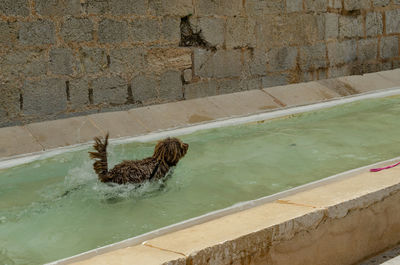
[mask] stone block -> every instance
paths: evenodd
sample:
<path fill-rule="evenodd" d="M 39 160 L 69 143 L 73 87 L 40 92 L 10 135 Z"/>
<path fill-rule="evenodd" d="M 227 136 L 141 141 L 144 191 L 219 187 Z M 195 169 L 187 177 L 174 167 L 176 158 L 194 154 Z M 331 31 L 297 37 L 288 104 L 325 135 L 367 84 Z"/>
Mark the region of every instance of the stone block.
<path fill-rule="evenodd" d="M 159 78 L 153 75 L 138 75 L 132 80 L 131 85 L 132 92 L 134 101 L 139 103 L 143 103 L 143 104 L 156 102 L 159 97 Z"/>
<path fill-rule="evenodd" d="M 0 57 L 0 77 L 3 76 L 2 79 L 5 80 L 13 76 L 17 76 L 21 74 L 21 73 L 28 76 L 36 76 L 44 74 L 47 72 L 48 59 L 46 55 L 46 51 L 41 49 L 31 49 L 33 50 L 16 51 L 10 52 Z"/>
<path fill-rule="evenodd" d="M 81 79 L 74 79 L 68 82 L 69 86 L 68 84 L 69 92 L 69 103 L 71 107 L 75 108 L 84 107 L 84 106 L 89 104 L 89 86 L 88 81 L 85 77 Z"/>
<path fill-rule="evenodd" d="M 227 19 L 226 40 L 226 47 L 229 49 L 239 47 L 256 47 L 255 30 L 255 22 L 252 20 L 245 17 L 230 17 Z"/>
<path fill-rule="evenodd" d="M 252 90 L 261 89 L 262 87 L 262 78 L 253 78 L 251 79 L 244 79 L 240 80 L 240 86 L 241 90 Z"/>
<path fill-rule="evenodd" d="M 55 44 L 55 28 L 53 22 L 44 20 L 40 20 L 33 22 L 20 22 L 19 40 L 20 44 L 27 45 Z"/>
<path fill-rule="evenodd" d="M 231 93 L 238 92 L 242 90 L 240 84 L 239 80 L 235 80 L 235 79 L 233 80 L 218 80 L 217 83 L 217 94 L 221 95 L 222 94 L 226 94 Z"/>
<path fill-rule="evenodd" d="M 168 41 L 179 42 L 181 34 L 180 29 L 180 25 L 181 21 L 179 17 L 171 17 L 167 16 L 162 18 L 161 28 L 161 32 L 163 39 Z"/>
<path fill-rule="evenodd" d="M 396 9 L 392 10 L 386 11 L 386 32 L 387 34 L 400 33 L 400 9 Z"/>
<path fill-rule="evenodd" d="M 266 57 L 267 55 L 267 61 L 268 71 L 274 72 L 277 71 L 282 71 L 291 69 L 295 68 L 297 61 L 297 56 L 298 52 L 296 47 L 284 47 L 280 48 L 273 48 L 267 52 Z"/>
<path fill-rule="evenodd" d="M 76 15 L 80 15 L 81 13 L 81 5 L 80 0 L 70 0 L 66 1 L 62 0 L 35 0 L 35 8 L 37 13 L 43 16 L 55 16 Z"/>
<path fill-rule="evenodd" d="M 283 14 L 285 11 L 285 0 L 273 0 L 265 1 L 253 0 L 249 0 L 245 2 L 246 13 L 247 13 L 249 17 L 256 17 L 261 18 L 265 16 L 265 15 L 278 14 Z"/>
<path fill-rule="evenodd" d="M 128 94 L 128 89 L 127 82 L 121 78 L 117 76 L 111 77 L 102 77 L 95 79 L 91 81 L 91 87 L 93 90 L 93 104 L 99 104 L 103 103 L 110 104 L 114 105 L 115 104 L 119 105 L 127 102 Z"/>
<path fill-rule="evenodd" d="M 340 0 L 329 0 L 328 5 L 328 7 L 338 9 L 342 8 L 342 1 Z"/>
<path fill-rule="evenodd" d="M 286 5 L 287 11 L 288 13 L 295 12 L 299 12 L 303 10 L 303 0 L 286 0 Z"/>
<path fill-rule="evenodd" d="M 23 101 L 23 105 L 22 110 L 25 115 L 50 115 L 59 113 L 66 110 L 67 104 L 66 85 L 64 80 L 58 79 L 46 79 L 39 81 L 26 81 L 22 89 Z"/>
<path fill-rule="evenodd" d="M 152 42 L 156 41 L 160 39 L 160 25 L 158 19 L 146 18 L 136 18 L 130 25 L 130 33 L 134 42 Z"/>
<path fill-rule="evenodd" d="M 217 85 L 216 81 L 212 80 L 207 81 L 205 80 L 206 81 L 201 81 L 199 82 L 186 85 L 184 85 L 184 93 L 185 99 L 191 99 L 204 97 L 213 96 L 217 94 Z"/>
<path fill-rule="evenodd" d="M 378 40 L 376 39 L 363 39 L 358 41 L 358 60 L 362 62 L 365 61 L 377 59 L 378 51 Z"/>
<path fill-rule="evenodd" d="M 86 0 L 84 4 L 86 14 L 102 14 L 109 13 L 111 9 L 111 1 L 109 0 Z"/>
<path fill-rule="evenodd" d="M 19 114 L 20 108 L 20 92 L 18 88 L 15 84 L 10 82 L 10 83 L 1 82 L 0 85 L 0 91 L 1 95 L 0 100 L 0 121 L 6 119 L 11 119 L 15 117 Z"/>
<path fill-rule="evenodd" d="M 325 38 L 328 39 L 332 38 L 335 39 L 338 37 L 339 31 L 339 15 L 334 13 L 329 13 L 325 14 Z"/>
<path fill-rule="evenodd" d="M 208 51 L 203 49 L 195 49 L 194 54 L 194 67 L 195 75 L 202 77 L 214 77 L 218 78 L 235 77 L 239 77 L 242 71 L 241 52 L 240 50 L 218 50 L 215 52 Z"/>
<path fill-rule="evenodd" d="M 388 5 L 389 5 L 390 1 L 391 0 L 373 0 L 373 6 L 384 7 Z"/>
<path fill-rule="evenodd" d="M 277 86 L 285 85 L 289 83 L 289 75 L 286 73 L 283 73 L 279 74 L 268 74 L 268 75 L 263 77 L 262 80 L 262 88 L 272 87 Z"/>
<path fill-rule="evenodd" d="M 116 15 L 133 15 L 131 14 L 140 15 L 145 15 L 147 10 L 147 0 L 111 0 L 110 3 L 110 10 L 111 14 Z"/>
<path fill-rule="evenodd" d="M 65 42 L 79 42 L 92 41 L 93 39 L 93 33 L 94 29 L 93 26 L 93 22 L 88 18 L 82 18 L 66 17 L 61 27 L 61 35 Z"/>
<path fill-rule="evenodd" d="M 74 72 L 74 68 L 76 64 L 76 61 L 74 56 L 72 50 L 65 48 L 53 48 L 50 52 L 50 69 L 53 74 L 55 74 L 72 75 Z"/>
<path fill-rule="evenodd" d="M 371 7 L 371 5 L 370 0 L 344 0 L 344 7 L 345 9 L 350 11 L 354 10 L 367 9 Z"/>
<path fill-rule="evenodd" d="M 4 22 L 0 22 L 0 44 L 5 45 L 15 45 L 16 41 L 17 41 L 18 35 L 17 25 L 16 23 Z"/>
<path fill-rule="evenodd" d="M 261 76 L 266 74 L 267 66 L 268 58 L 267 60 L 267 55 L 265 51 L 260 49 L 256 49 L 251 53 L 245 53 L 246 57 L 245 58 L 246 63 L 245 67 L 248 68 L 248 72 L 252 75 L 257 75 Z"/>
<path fill-rule="evenodd" d="M 339 17 L 339 34 L 340 38 L 346 38 L 361 37 L 364 35 L 363 32 L 363 20 L 362 16 L 355 17 L 349 16 L 343 16 Z"/>
<path fill-rule="evenodd" d="M 299 65 L 301 70 L 304 71 L 313 71 L 318 69 L 327 67 L 326 48 L 326 44 L 324 43 L 320 43 L 322 44 L 318 44 L 311 46 L 302 47 L 300 48 Z"/>
<path fill-rule="evenodd" d="M 305 0 L 305 10 L 309 12 L 311 11 L 316 12 L 325 12 L 327 11 L 328 3 L 326 0 Z"/>
<path fill-rule="evenodd" d="M 331 78 L 335 78 L 344 76 L 348 76 L 352 74 L 352 68 L 348 65 L 345 65 L 337 67 L 332 67 L 328 69 L 328 77 Z"/>
<path fill-rule="evenodd" d="M 192 0 L 171 0 L 167 1 L 163 0 L 149 0 L 149 10 L 152 15 L 162 16 L 169 15 L 178 16 L 183 17 L 194 13 L 193 2 Z"/>
<path fill-rule="evenodd" d="M 224 41 L 225 29 L 225 19 L 221 18 L 205 17 L 201 18 L 190 19 L 190 22 L 195 32 L 200 32 L 201 30 L 201 33 L 205 41 L 207 41 L 211 46 L 215 46 L 219 47 L 223 45 Z"/>
<path fill-rule="evenodd" d="M 192 69 L 185 69 L 183 72 L 183 79 L 186 83 L 191 82 L 193 73 L 192 74 Z"/>
<path fill-rule="evenodd" d="M 380 47 L 380 54 L 381 58 L 386 59 L 390 59 L 394 57 L 399 57 L 399 40 L 398 36 L 388 36 L 390 37 L 385 37 L 381 38 Z"/>
<path fill-rule="evenodd" d="M 117 73 L 126 73 L 139 72 L 143 70 L 145 65 L 145 50 L 141 47 L 137 47 L 133 48 L 124 48 L 112 49 L 110 52 L 110 71 Z"/>
<path fill-rule="evenodd" d="M 102 43 L 112 43 L 128 41 L 129 39 L 129 31 L 127 22 L 123 21 L 116 21 L 108 19 L 105 19 L 99 22 L 99 29 L 98 33 L 99 37 L 99 42 Z"/>
<path fill-rule="evenodd" d="M 183 98 L 183 93 L 181 72 L 176 70 L 170 70 L 165 72 L 161 75 L 160 86 L 160 90 L 159 95 L 161 100 L 182 100 Z"/>
<path fill-rule="evenodd" d="M 3 14 L 7 16 L 28 16 L 30 12 L 29 9 L 29 0 L 2 0 L 0 6 L 0 14 Z"/>
<path fill-rule="evenodd" d="M 354 40 L 346 40 L 348 41 L 338 42 L 332 42 L 327 44 L 328 52 L 328 57 L 331 66 L 342 64 L 346 64 L 356 60 L 357 56 L 356 49 L 356 41 Z"/>
<path fill-rule="evenodd" d="M 382 14 L 377 12 L 371 12 L 366 14 L 366 34 L 368 37 L 380 35 L 383 33 L 383 25 Z"/>
<path fill-rule="evenodd" d="M 99 48 L 82 48 L 80 51 L 80 56 L 81 64 L 83 67 L 83 71 L 86 73 L 96 73 L 102 71 L 103 71 L 108 67 L 107 56 L 105 49 Z"/>
<path fill-rule="evenodd" d="M 148 71 L 160 73 L 163 72 L 167 69 L 176 69 L 183 70 L 192 67 L 192 50 L 189 48 L 185 48 L 182 47 L 178 48 L 155 48 L 148 50 L 146 58 L 147 58 Z"/>
<path fill-rule="evenodd" d="M 393 0 L 395 4 L 400 5 L 400 0 Z"/>

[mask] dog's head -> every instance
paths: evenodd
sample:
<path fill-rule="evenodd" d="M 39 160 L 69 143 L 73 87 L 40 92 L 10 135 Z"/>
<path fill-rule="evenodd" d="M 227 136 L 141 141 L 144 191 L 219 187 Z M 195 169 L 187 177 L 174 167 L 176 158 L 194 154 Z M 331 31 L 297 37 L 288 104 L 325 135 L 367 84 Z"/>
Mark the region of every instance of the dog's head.
<path fill-rule="evenodd" d="M 167 138 L 157 143 L 153 156 L 153 158 L 157 159 L 159 161 L 164 162 L 170 166 L 175 166 L 178 162 L 187 152 L 189 145 L 183 142 L 176 138 Z"/>

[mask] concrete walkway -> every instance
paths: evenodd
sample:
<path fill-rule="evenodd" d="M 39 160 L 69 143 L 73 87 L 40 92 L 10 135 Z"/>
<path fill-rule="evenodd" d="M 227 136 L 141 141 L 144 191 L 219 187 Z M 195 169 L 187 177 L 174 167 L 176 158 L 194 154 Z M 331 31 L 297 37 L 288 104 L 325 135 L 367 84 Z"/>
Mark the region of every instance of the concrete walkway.
<path fill-rule="evenodd" d="M 371 258 L 359 264 L 360 265 L 400 265 L 400 245 L 398 245 L 398 246 L 387 251 L 381 254 Z"/>

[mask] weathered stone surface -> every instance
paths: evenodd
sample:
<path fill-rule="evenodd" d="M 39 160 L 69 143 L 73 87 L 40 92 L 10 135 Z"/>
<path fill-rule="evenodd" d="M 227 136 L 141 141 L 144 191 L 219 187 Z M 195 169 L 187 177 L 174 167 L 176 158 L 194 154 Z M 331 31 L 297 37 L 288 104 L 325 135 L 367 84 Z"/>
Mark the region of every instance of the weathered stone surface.
<path fill-rule="evenodd" d="M 180 23 L 181 21 L 179 17 L 172 17 L 166 16 L 168 17 L 163 17 L 161 25 L 161 31 L 163 39 L 170 41 L 179 42 L 180 38 Z"/>
<path fill-rule="evenodd" d="M 79 15 L 81 12 L 81 7 L 80 0 L 70 0 L 66 1 L 62 0 L 35 0 L 35 4 L 36 12 L 39 14 L 43 16 L 56 16 L 75 15 Z"/>
<path fill-rule="evenodd" d="M 322 12 L 326 12 L 327 11 L 328 3 L 326 0 L 305 0 L 305 7 L 306 11 Z"/>
<path fill-rule="evenodd" d="M 41 49 L 32 49 L 34 50 L 17 51 L 8 53 L 3 56 L 0 56 L 0 79 L 5 80 L 9 79 L 16 76 L 20 76 L 22 74 L 29 76 L 36 76 L 47 73 L 48 60 L 46 55 L 46 51 Z"/>
<path fill-rule="evenodd" d="M 102 71 L 103 71 L 108 67 L 107 62 L 107 57 L 106 52 L 104 49 L 98 48 L 84 48 L 80 50 L 80 56 L 81 64 L 83 65 L 83 69 L 85 73 L 96 73 Z"/>
<path fill-rule="evenodd" d="M 246 61 L 245 67 L 249 69 L 248 70 L 250 75 L 264 75 L 266 74 L 267 66 L 267 55 L 265 51 L 263 50 L 257 49 L 250 53 L 245 53 L 246 57 L 245 58 L 245 63 Z"/>
<path fill-rule="evenodd" d="M 217 94 L 224 94 L 237 92 L 242 90 L 240 84 L 239 80 L 218 80 L 217 83 Z"/>
<path fill-rule="evenodd" d="M 226 40 L 226 46 L 228 49 L 240 47 L 256 47 L 255 30 L 255 22 L 245 17 L 230 17 L 227 19 Z"/>
<path fill-rule="evenodd" d="M 353 10 L 368 9 L 370 6 L 370 1 L 368 0 L 344 0 L 344 7 L 345 9 L 350 11 Z"/>
<path fill-rule="evenodd" d="M 159 95 L 159 80 L 156 76 L 150 75 L 138 75 L 132 80 L 131 85 L 132 92 L 134 101 L 140 103 L 146 104 L 147 103 L 154 102 L 158 99 Z"/>
<path fill-rule="evenodd" d="M 182 17 L 189 15 L 194 13 L 193 4 L 192 0 L 171 0 L 167 1 L 163 0 L 149 0 L 149 9 L 151 13 L 157 15 L 157 16 L 170 15 L 174 15 Z"/>
<path fill-rule="evenodd" d="M 393 9 L 395 10 L 390 10 L 385 12 L 386 16 L 386 33 L 390 34 L 395 33 L 400 33 L 400 9 Z"/>
<path fill-rule="evenodd" d="M 241 50 L 217 50 L 216 52 L 212 52 L 202 49 L 196 49 L 194 52 L 194 67 L 195 75 L 202 77 L 214 77 L 218 78 L 235 77 L 239 77 L 242 69 L 241 54 Z"/>
<path fill-rule="evenodd" d="M 105 19 L 99 22 L 99 29 L 98 33 L 99 37 L 99 41 L 102 43 L 108 43 L 123 42 L 128 40 L 129 38 L 128 33 L 129 31 L 127 22 L 123 21 L 116 21 L 108 19 Z"/>
<path fill-rule="evenodd" d="M 205 18 L 202 18 L 190 19 L 190 22 L 195 32 L 200 32 L 201 30 L 201 33 L 205 41 L 206 41 L 212 46 L 221 47 L 224 42 L 225 24 L 225 20 L 222 18 L 203 17 Z"/>
<path fill-rule="evenodd" d="M 156 41 L 161 38 L 160 37 L 160 27 L 158 19 L 146 18 L 137 18 L 131 23 L 130 27 L 130 31 L 133 41 L 138 42 L 152 42 Z"/>
<path fill-rule="evenodd" d="M 55 48 L 50 51 L 50 69 L 52 73 L 56 74 L 60 74 L 69 75 L 73 74 L 76 61 L 72 52 L 72 50 L 64 48 Z"/>
<path fill-rule="evenodd" d="M 364 39 L 358 41 L 358 60 L 363 62 L 364 61 L 372 60 L 377 58 L 378 50 L 378 40 L 376 39 Z"/>
<path fill-rule="evenodd" d="M 387 6 L 390 2 L 390 0 L 373 0 L 373 4 L 374 6 L 378 6 L 382 7 Z"/>
<path fill-rule="evenodd" d="M 400 0 L 393 0 L 395 4 L 400 4 Z"/>
<path fill-rule="evenodd" d="M 39 81 L 26 81 L 22 89 L 23 101 L 23 113 L 26 115 L 49 115 L 58 113 L 65 110 L 67 105 L 66 90 L 66 85 L 64 80 L 56 79 L 46 79 Z"/>
<path fill-rule="evenodd" d="M 324 68 L 327 67 L 326 48 L 326 44 L 324 43 L 320 43 L 322 44 L 317 44 L 313 46 L 309 46 L 303 47 L 300 48 L 300 60 L 299 65 L 301 70 L 306 71 L 312 71 L 320 68 Z"/>
<path fill-rule="evenodd" d="M 0 95 L 1 93 L 0 102 L 0 123 L 1 125 L 1 121 L 7 119 L 11 119 L 15 117 L 19 114 L 20 108 L 20 92 L 18 88 L 16 87 L 14 83 L 10 83 L 0 82 Z"/>
<path fill-rule="evenodd" d="M 43 20 L 32 22 L 20 22 L 19 40 L 20 44 L 27 45 L 53 44 L 55 41 L 55 30 L 53 22 Z"/>
<path fill-rule="evenodd" d="M 338 15 L 334 13 L 329 13 L 325 14 L 325 38 L 328 39 L 333 38 L 337 38 L 339 33 L 339 15 Z"/>
<path fill-rule="evenodd" d="M 394 57 L 398 57 L 399 55 L 399 40 L 398 36 L 388 36 L 390 37 L 385 37 L 381 38 L 380 47 L 380 54 L 381 58 L 386 59 L 388 59 Z"/>
<path fill-rule="evenodd" d="M 366 14 L 366 32 L 367 36 L 374 36 L 381 35 L 383 32 L 383 25 L 382 14 L 377 12 L 371 12 Z"/>
<path fill-rule="evenodd" d="M 209 96 L 213 96 L 217 94 L 217 85 L 215 81 L 211 80 L 209 81 L 202 81 L 195 83 L 184 85 L 184 93 L 185 99 L 191 99 L 205 97 Z"/>
<path fill-rule="evenodd" d="M 355 17 L 347 16 L 342 16 L 340 17 L 339 18 L 339 35 L 341 38 L 345 38 L 362 37 L 363 35 L 363 20 L 362 16 Z"/>
<path fill-rule="evenodd" d="M 192 69 L 185 69 L 183 72 L 183 77 L 184 81 L 188 83 L 189 82 L 192 80 L 192 74 L 193 76 Z"/>
<path fill-rule="evenodd" d="M 295 68 L 297 60 L 297 48 L 295 47 L 283 47 L 281 48 L 273 48 L 267 52 L 267 59 L 268 71 L 274 72 L 275 71 L 280 71 L 287 70 Z"/>
<path fill-rule="evenodd" d="M 336 8 L 334 9 L 342 8 L 342 1 L 340 0 L 329 0 L 328 6 L 331 8 Z"/>
<path fill-rule="evenodd" d="M 29 1 L 27 0 L 2 0 L 0 6 L 0 14 L 15 16 L 28 16 L 29 14 Z"/>
<path fill-rule="evenodd" d="M 147 60 L 148 66 L 149 71 L 154 72 L 162 72 L 168 69 L 178 69 L 182 70 L 184 69 L 191 68 L 192 64 L 192 53 L 191 49 L 187 48 L 155 48 L 148 51 L 146 56 Z"/>
<path fill-rule="evenodd" d="M 288 13 L 295 12 L 299 12 L 303 10 L 303 0 L 286 0 L 286 5 L 287 11 Z"/>
<path fill-rule="evenodd" d="M 110 71 L 117 73 L 124 73 L 139 72 L 144 70 L 145 64 L 145 50 L 141 47 L 137 47 L 133 48 L 126 48 L 114 49 L 110 51 Z"/>
<path fill-rule="evenodd" d="M 0 22 L 0 44 L 5 45 L 14 45 L 17 40 L 18 34 L 17 25 L 16 23 Z"/>
<path fill-rule="evenodd" d="M 345 65 L 337 67 L 332 67 L 328 69 L 328 77 L 330 78 L 334 78 L 338 77 L 351 75 L 352 70 L 350 66 L 348 65 Z"/>
<path fill-rule="evenodd" d="M 122 104 L 126 103 L 128 95 L 127 90 L 127 82 L 118 76 L 112 77 L 101 77 L 97 79 L 91 81 L 91 87 L 93 90 L 93 103 L 96 104 L 104 103 L 111 104 Z"/>
<path fill-rule="evenodd" d="M 61 30 L 61 35 L 66 42 L 77 42 L 92 41 L 93 39 L 93 22 L 88 18 L 81 18 L 67 17 L 62 25 Z"/>
<path fill-rule="evenodd" d="M 89 104 L 89 94 L 88 90 L 89 86 L 88 81 L 85 77 L 81 79 L 74 79 L 70 81 L 69 82 L 69 105 L 73 108 L 77 108 L 82 107 Z"/>
<path fill-rule="evenodd" d="M 328 52 L 328 56 L 331 66 L 337 65 L 340 64 L 349 63 L 355 60 L 357 56 L 356 51 L 356 41 L 352 40 L 346 40 L 348 41 L 338 42 L 327 43 Z"/>
<path fill-rule="evenodd" d="M 147 0 L 111 0 L 110 3 L 110 8 L 111 14 L 116 15 L 129 15 L 133 14 L 140 15 L 144 15 L 146 14 L 147 4 Z"/>
<path fill-rule="evenodd" d="M 159 95 L 162 100 L 166 99 L 167 100 L 179 100 L 183 99 L 183 94 L 182 81 L 181 72 L 176 70 L 171 70 L 166 72 L 165 72 L 161 75 L 160 86 L 160 91 Z"/>
<path fill-rule="evenodd" d="M 268 75 L 263 77 L 262 80 L 262 88 L 272 87 L 276 86 L 285 85 L 289 83 L 289 77 L 287 73 L 283 73 L 279 74 L 268 74 Z"/>
<path fill-rule="evenodd" d="M 249 16 L 254 17 L 252 16 L 258 17 L 262 17 L 266 15 L 275 14 L 280 14 L 284 13 L 285 7 L 284 9 L 285 1 L 283 0 L 272 0 L 266 1 L 252 0 L 248 0 L 245 5 L 246 11 Z"/>
<path fill-rule="evenodd" d="M 111 0 L 103 0 L 105 1 L 99 0 L 86 0 L 84 5 L 85 9 L 85 12 L 89 14 L 102 14 L 109 13 L 111 8 Z"/>
<path fill-rule="evenodd" d="M 251 79 L 246 79 L 240 80 L 240 84 L 241 90 L 250 90 L 261 89 L 262 87 L 262 78 L 253 78 Z"/>
<path fill-rule="evenodd" d="M 196 15 L 202 16 L 213 15 L 233 16 L 238 15 L 240 14 L 243 7 L 242 6 L 242 0 L 203 0 L 201 1 L 196 1 L 195 5 L 196 9 Z M 248 1 L 247 0 L 246 5 L 250 2 Z M 249 9 L 249 14 L 251 14 L 251 12 Z"/>

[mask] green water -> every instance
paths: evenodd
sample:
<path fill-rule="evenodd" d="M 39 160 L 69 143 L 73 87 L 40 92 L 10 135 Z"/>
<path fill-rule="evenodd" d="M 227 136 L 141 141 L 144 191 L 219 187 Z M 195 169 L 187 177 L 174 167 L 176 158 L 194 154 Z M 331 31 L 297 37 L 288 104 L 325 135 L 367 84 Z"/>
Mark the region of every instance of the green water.
<path fill-rule="evenodd" d="M 0 264 L 39 264 L 63 258 L 112 243 L 243 201 L 255 199 L 351 169 L 400 155 L 400 97 L 363 101 L 315 112 L 297 115 L 289 118 L 260 123 L 204 131 L 181 137 L 190 146 L 187 156 L 179 162 L 165 188 L 158 183 L 147 184 L 138 189 L 131 185 L 121 186 L 110 186 L 97 182 L 86 150 L 58 155 L 52 158 L 0 171 Z M 138 159 L 152 154 L 154 143 L 135 143 L 110 147 L 109 158 L 112 166 L 123 159 Z M 64 196 L 60 196 L 67 190 L 72 191 Z"/>

